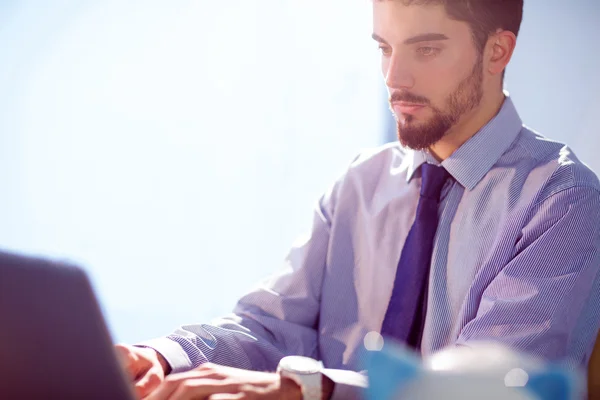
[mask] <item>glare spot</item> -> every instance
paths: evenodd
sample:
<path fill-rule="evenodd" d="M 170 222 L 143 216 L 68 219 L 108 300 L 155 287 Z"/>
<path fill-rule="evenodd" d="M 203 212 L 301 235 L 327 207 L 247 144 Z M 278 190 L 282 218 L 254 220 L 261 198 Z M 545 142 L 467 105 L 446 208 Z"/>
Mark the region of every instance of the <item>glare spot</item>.
<path fill-rule="evenodd" d="M 310 241 L 311 237 L 310 233 L 306 233 L 297 237 L 294 241 L 292 245 L 292 247 L 296 248 L 300 248 L 307 245 Z"/>
<path fill-rule="evenodd" d="M 364 345 L 367 350 L 372 351 L 378 351 L 382 350 L 384 343 L 384 341 L 383 337 L 377 332 L 374 331 L 367 333 L 364 338 Z"/>
<path fill-rule="evenodd" d="M 527 372 L 519 368 L 515 368 L 507 373 L 504 379 L 505 386 L 510 387 L 523 387 L 527 384 L 529 377 Z"/>

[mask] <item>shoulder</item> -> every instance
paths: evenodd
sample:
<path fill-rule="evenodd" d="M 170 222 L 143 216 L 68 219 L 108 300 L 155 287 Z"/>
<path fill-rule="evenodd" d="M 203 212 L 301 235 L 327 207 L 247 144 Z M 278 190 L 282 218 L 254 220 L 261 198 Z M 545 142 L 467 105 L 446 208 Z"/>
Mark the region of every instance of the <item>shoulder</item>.
<path fill-rule="evenodd" d="M 543 180 L 538 197 L 539 203 L 558 193 L 570 189 L 579 189 L 600 195 L 600 182 L 596 173 L 577 157 L 575 153 L 566 144 L 552 140 L 529 128 L 524 127 L 515 145 L 530 162 L 532 169 L 531 173 L 539 174 Z"/>

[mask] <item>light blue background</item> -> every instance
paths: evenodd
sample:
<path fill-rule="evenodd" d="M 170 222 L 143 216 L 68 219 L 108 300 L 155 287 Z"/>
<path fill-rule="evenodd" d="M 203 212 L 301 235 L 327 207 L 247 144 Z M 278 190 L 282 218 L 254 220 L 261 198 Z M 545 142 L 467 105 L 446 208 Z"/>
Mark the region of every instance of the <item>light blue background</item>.
<path fill-rule="evenodd" d="M 0 13 L 0 247 L 69 258 L 83 263 L 93 278 L 116 341 L 133 342 L 168 333 L 179 324 L 204 321 L 231 310 L 236 298 L 263 276 L 276 270 L 294 238 L 309 227 L 312 204 L 361 148 L 392 140 L 375 43 L 371 41 L 370 2 L 339 0 L 215 0 L 129 1 L 55 0 L 50 2 L 1 0 Z M 600 5 L 594 1 L 527 0 L 524 24 L 517 51 L 507 76 L 507 86 L 528 125 L 557 140 L 567 141 L 596 171 L 600 170 L 598 127 L 600 120 L 600 45 Z"/>

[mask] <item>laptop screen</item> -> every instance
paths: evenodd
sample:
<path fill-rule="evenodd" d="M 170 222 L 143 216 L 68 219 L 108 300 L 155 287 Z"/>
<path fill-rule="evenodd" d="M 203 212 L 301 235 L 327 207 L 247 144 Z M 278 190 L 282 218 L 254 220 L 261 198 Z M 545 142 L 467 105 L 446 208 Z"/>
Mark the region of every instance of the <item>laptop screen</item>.
<path fill-rule="evenodd" d="M 87 275 L 79 267 L 60 262 L 28 257 L 0 252 L 0 398 L 98 399 L 130 400 L 134 398 L 133 392 L 118 361 L 111 338 Z"/>

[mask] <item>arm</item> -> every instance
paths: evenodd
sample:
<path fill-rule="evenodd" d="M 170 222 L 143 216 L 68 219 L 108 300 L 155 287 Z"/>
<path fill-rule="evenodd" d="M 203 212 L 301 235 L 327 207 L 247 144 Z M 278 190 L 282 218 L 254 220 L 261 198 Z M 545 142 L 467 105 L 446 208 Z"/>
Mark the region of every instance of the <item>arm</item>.
<path fill-rule="evenodd" d="M 292 247 L 282 272 L 259 285 L 256 289 L 245 295 L 239 300 L 232 315 L 216 320 L 209 324 L 185 325 L 167 337 L 141 343 L 157 350 L 166 360 L 174 373 L 191 369 L 207 362 L 240 368 L 267 371 L 276 369 L 278 361 L 285 355 L 300 355 L 316 357 L 317 336 L 315 328 L 319 311 L 320 291 L 329 237 L 328 220 L 319 208 L 315 213 L 312 231 L 309 239 Z"/>
<path fill-rule="evenodd" d="M 600 260 L 600 193 L 592 188 L 576 187 L 557 192 L 539 203 L 532 212 L 532 216 L 515 247 L 515 254 L 512 260 L 504 266 L 483 292 L 476 317 L 464 327 L 456 343 L 468 345 L 470 341 L 483 340 L 498 341 L 516 349 L 550 360 L 561 360 L 572 354 L 580 354 L 583 359 L 569 360 L 574 366 L 587 362 L 593 347 L 600 320 L 600 287 L 599 282 Z"/>
<path fill-rule="evenodd" d="M 274 371 L 280 359 L 287 355 L 302 355 L 318 359 L 317 346 L 318 341 L 316 328 L 320 310 L 321 290 L 329 242 L 329 231 L 335 204 L 335 187 L 322 197 L 314 213 L 313 224 L 309 237 L 293 246 L 285 262 L 285 268 L 280 273 L 264 282 L 239 300 L 232 315 L 216 320 L 211 324 L 185 325 L 167 337 L 152 340 L 139 344 L 156 349 L 165 373 L 186 371 L 208 362 L 221 365 L 261 371 Z M 323 379 L 324 398 L 351 400 L 360 398 L 366 382 L 366 376 L 351 371 L 327 370 Z"/>

